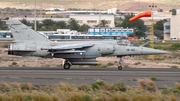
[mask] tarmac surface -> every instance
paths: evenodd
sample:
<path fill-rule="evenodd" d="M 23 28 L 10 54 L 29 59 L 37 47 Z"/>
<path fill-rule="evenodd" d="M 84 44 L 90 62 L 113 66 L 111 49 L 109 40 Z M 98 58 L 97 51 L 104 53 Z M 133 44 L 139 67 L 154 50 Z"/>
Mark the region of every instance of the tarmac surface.
<path fill-rule="evenodd" d="M 103 80 L 109 83 L 113 83 L 122 82 L 126 85 L 131 86 L 138 86 L 137 80 L 139 79 L 143 79 L 147 78 L 156 77 L 157 81 L 154 81 L 159 88 L 165 88 L 169 87 L 174 86 L 175 83 L 178 82 L 180 83 L 180 68 L 124 68 L 124 69 L 120 71 L 116 68 L 72 68 L 69 70 L 65 70 L 62 68 L 55 68 L 49 67 L 45 68 L 41 67 L 0 67 L 0 82 L 10 82 L 31 83 L 35 85 L 42 85 L 57 84 L 61 82 L 66 82 L 72 84 L 91 84 L 97 80 Z"/>

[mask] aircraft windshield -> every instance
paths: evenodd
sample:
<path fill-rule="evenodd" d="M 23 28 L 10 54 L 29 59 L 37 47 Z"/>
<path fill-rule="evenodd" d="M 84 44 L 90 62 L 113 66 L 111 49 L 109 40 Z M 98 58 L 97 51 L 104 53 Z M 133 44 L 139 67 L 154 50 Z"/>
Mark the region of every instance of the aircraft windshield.
<path fill-rule="evenodd" d="M 130 46 L 135 46 L 140 47 L 138 45 L 132 42 L 130 42 Z"/>
<path fill-rule="evenodd" d="M 134 43 L 129 41 L 130 40 L 118 40 L 117 43 L 118 45 L 129 46 L 134 46 L 138 47 L 138 45 Z"/>

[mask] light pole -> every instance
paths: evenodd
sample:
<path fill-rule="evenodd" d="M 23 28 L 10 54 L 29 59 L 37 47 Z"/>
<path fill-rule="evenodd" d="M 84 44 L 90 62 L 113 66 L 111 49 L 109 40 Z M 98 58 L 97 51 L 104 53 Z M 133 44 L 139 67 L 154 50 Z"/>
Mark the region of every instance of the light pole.
<path fill-rule="evenodd" d="M 151 9 L 152 16 L 151 14 L 152 20 L 151 30 L 150 37 L 150 47 L 153 48 L 154 48 L 154 23 L 153 12 L 153 8 L 154 8 L 158 7 L 153 3 L 150 5 L 149 6 Z M 154 60 L 154 55 L 150 55 L 150 59 Z"/>
<path fill-rule="evenodd" d="M 35 32 L 36 30 L 36 26 L 37 28 L 36 21 L 36 0 L 35 1 L 35 15 L 34 28 Z"/>

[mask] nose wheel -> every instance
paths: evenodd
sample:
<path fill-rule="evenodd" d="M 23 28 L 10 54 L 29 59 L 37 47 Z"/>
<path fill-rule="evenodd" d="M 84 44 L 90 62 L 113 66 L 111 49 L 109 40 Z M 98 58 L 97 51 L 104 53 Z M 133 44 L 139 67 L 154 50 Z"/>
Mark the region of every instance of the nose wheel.
<path fill-rule="evenodd" d="M 71 65 L 69 63 L 65 63 L 63 67 L 63 68 L 67 70 L 68 68 L 69 70 Z"/>
<path fill-rule="evenodd" d="M 122 70 L 123 68 L 122 67 L 123 61 L 121 56 L 119 62 L 118 70 Z"/>
<path fill-rule="evenodd" d="M 63 68 L 67 70 L 70 69 L 71 65 L 71 63 L 69 61 L 65 60 L 63 67 Z"/>
<path fill-rule="evenodd" d="M 118 70 L 122 70 L 122 66 L 118 66 Z"/>

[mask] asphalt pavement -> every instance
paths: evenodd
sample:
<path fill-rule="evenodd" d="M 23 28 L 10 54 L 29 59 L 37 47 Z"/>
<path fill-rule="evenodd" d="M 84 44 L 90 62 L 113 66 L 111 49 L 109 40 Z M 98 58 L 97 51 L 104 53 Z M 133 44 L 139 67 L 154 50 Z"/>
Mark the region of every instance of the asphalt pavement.
<path fill-rule="evenodd" d="M 140 79 L 144 79 L 154 77 L 156 77 L 157 80 L 154 81 L 159 88 L 162 88 L 174 86 L 175 83 L 178 82 L 180 83 L 180 69 L 178 68 L 125 68 L 121 71 L 116 68 L 72 68 L 69 70 L 64 70 L 63 68 L 59 68 L 45 67 L 47 68 L 39 67 L 0 67 L 0 81 L 3 82 L 10 82 L 31 83 L 35 85 L 42 85 L 57 84 L 61 82 L 67 82 L 71 84 L 91 84 L 97 80 L 103 80 L 109 83 L 113 83 L 122 82 L 127 85 L 130 86 L 138 86 L 137 80 Z"/>

